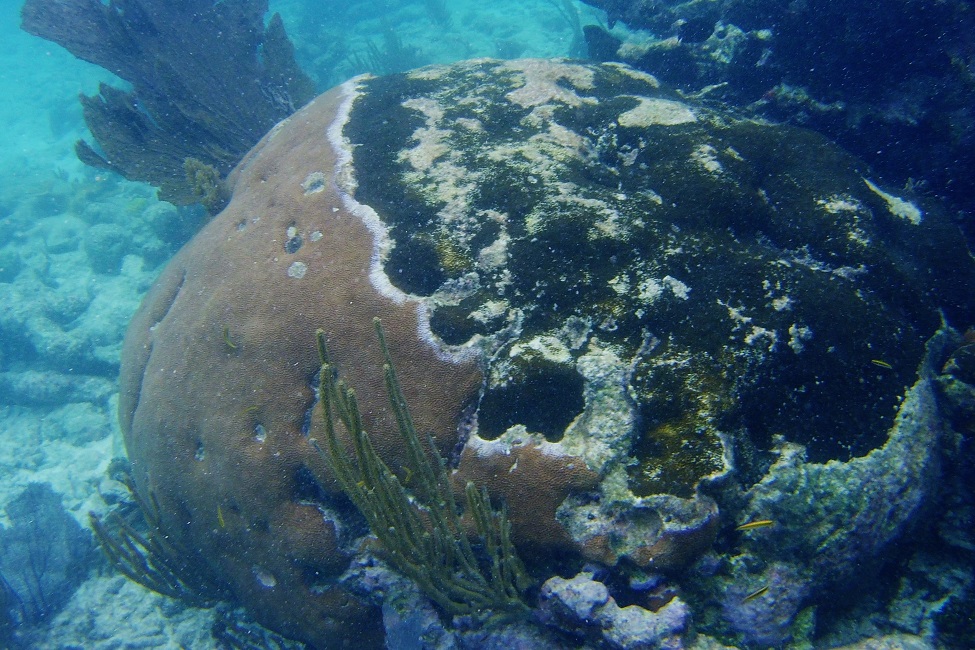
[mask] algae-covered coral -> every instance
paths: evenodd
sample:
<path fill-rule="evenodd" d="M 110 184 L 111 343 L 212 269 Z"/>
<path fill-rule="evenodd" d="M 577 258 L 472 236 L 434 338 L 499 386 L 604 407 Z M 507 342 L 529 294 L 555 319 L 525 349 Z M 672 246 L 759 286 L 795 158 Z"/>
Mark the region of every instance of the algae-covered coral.
<path fill-rule="evenodd" d="M 672 617 L 637 616 L 679 634 L 690 607 L 699 628 L 730 642 L 745 634 L 742 614 L 778 602 L 748 642 L 791 638 L 832 583 L 876 562 L 931 503 L 939 441 L 932 378 L 942 339 L 934 334 L 972 321 L 973 262 L 951 221 L 937 205 L 887 188 L 859 161 L 810 131 L 755 121 L 667 90 L 648 75 L 618 64 L 478 60 L 376 78 L 362 77 L 326 94 L 269 134 L 238 168 L 230 204 L 170 264 L 136 317 L 126 340 L 120 412 L 137 487 L 160 503 L 160 523 L 205 566 L 217 569 L 235 595 L 267 624 L 321 647 L 382 646 L 390 594 L 374 587 L 359 545 L 367 531 L 309 440 L 326 440 L 323 406 L 349 400 L 342 390 L 316 402 L 314 351 L 306 333 L 323 328 L 330 360 L 354 390 L 362 427 L 378 459 L 409 489 L 417 458 L 400 433 L 404 409 L 388 404 L 372 319 L 380 315 L 416 431 L 429 432 L 455 484 L 485 486 L 492 502 L 506 504 L 512 543 L 533 574 L 572 576 L 588 561 L 620 603 L 651 609 L 673 601 Z M 734 532 L 735 525 L 767 518 L 776 525 Z M 578 579 L 595 594 L 600 579 Z M 774 549 L 795 549 L 787 562 Z"/>
<path fill-rule="evenodd" d="M 581 410 L 582 384 L 571 370 L 593 335 L 626 358 L 643 432 L 661 439 L 653 454 L 680 453 L 665 442 L 668 431 L 696 431 L 700 439 L 687 448 L 706 473 L 722 468 L 722 453 L 714 432 L 745 425 L 762 448 L 779 429 L 808 444 L 814 458 L 843 458 L 863 453 L 882 441 L 892 421 L 894 400 L 911 381 L 922 344 L 939 324 L 920 277 L 906 276 L 898 260 L 905 250 L 893 231 L 910 238 L 911 221 L 899 219 L 856 161 L 811 133 L 742 120 L 683 100 L 648 77 L 621 67 L 542 62 L 500 63 L 483 61 L 361 82 L 346 132 L 355 149 L 356 199 L 373 208 L 388 226 L 392 245 L 383 269 L 397 288 L 424 297 L 432 312 L 431 329 L 442 341 L 483 345 L 495 357 L 479 423 L 482 435 L 497 436 L 513 422 L 493 422 L 519 409 L 541 408 L 537 385 L 551 385 L 570 409 L 554 439 Z M 939 241 L 920 253 L 937 269 Z M 893 368 L 878 373 L 869 361 L 882 356 Z M 905 319 L 887 304 L 902 304 L 913 318 Z M 477 263 L 460 267 L 449 261 L 461 255 Z M 651 469 L 639 481 L 654 489 Z M 504 413 L 490 407 L 499 392 Z M 701 473 L 683 479 L 688 490 Z"/>
<path fill-rule="evenodd" d="M 735 0 L 646 2 L 641 0 L 582 0 L 607 12 L 610 26 L 618 20 L 641 35 L 627 38 L 592 24 L 585 29 L 591 58 L 626 62 L 688 92 L 698 92 L 767 119 L 803 125 L 836 140 L 894 184 L 926 187 L 925 191 L 947 198 L 956 208 L 970 214 L 975 196 L 958 178 L 970 175 L 974 88 L 971 82 L 973 14 L 966 0 L 943 0 L 934 4 L 912 0 L 896 0 L 882 5 L 866 0 L 838 3 L 827 0 L 786 3 L 775 0 Z M 972 242 L 971 219 L 960 221 Z"/>

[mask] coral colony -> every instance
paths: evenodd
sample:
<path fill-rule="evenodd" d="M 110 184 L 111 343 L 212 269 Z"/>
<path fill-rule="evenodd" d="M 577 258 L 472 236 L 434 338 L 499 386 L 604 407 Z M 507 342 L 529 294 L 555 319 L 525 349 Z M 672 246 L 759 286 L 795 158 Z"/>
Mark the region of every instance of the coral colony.
<path fill-rule="evenodd" d="M 975 262 L 970 252 L 970 167 L 974 17 L 965 3 L 896 3 L 905 15 L 867 3 L 673 2 L 585 0 L 605 22 L 585 25 L 571 1 L 545 3 L 572 33 L 574 59 L 482 58 L 432 65 L 381 16 L 382 43 L 337 58 L 365 73 L 317 96 L 277 13 L 266 24 L 267 0 L 233 2 L 137 0 L 26 0 L 23 28 L 119 75 L 131 88 L 106 85 L 80 101 L 94 141 L 76 144 L 81 161 L 157 187 L 163 200 L 204 209 L 153 207 L 129 223 L 80 207 L 94 225 L 46 244 L 85 257 L 93 273 L 118 274 L 135 254 L 160 266 L 140 273 L 129 293 L 147 292 L 124 337 L 94 346 L 66 335 L 71 300 L 11 309 L 0 324 L 32 342 L 36 365 L 70 364 L 56 382 L 11 376 L 0 346 L 4 399 L 43 394 L 53 402 L 87 389 L 109 404 L 118 368 L 118 414 L 127 460 L 114 460 L 90 527 L 113 567 L 132 581 L 182 603 L 216 611 L 205 642 L 245 648 L 687 648 L 832 647 L 864 641 L 883 647 L 970 647 L 972 636 L 972 438 L 975 419 Z M 24 644 L 77 590 L 93 544 L 47 483 L 32 483 L 6 507 L 9 526 L 0 528 L 0 645 Z M 0 247 L 0 286 L 37 272 L 37 257 Z M 429 0 L 425 21 L 447 34 L 464 28 L 457 5 Z M 520 51 L 516 44 L 497 42 L 497 53 Z M 872 586 L 848 596 L 850 582 Z"/>
<path fill-rule="evenodd" d="M 350 82 L 320 97 L 265 138 L 239 167 L 228 208 L 172 260 L 131 325 L 123 357 L 121 413 L 137 492 L 158 502 L 159 525 L 262 623 L 323 648 L 386 635 L 380 605 L 410 620 L 408 599 L 382 600 L 371 562 L 409 576 L 449 620 L 471 619 L 469 634 L 604 635 L 603 644 L 635 634 L 625 621 L 638 617 L 641 643 L 676 643 L 700 611 L 701 631 L 761 644 L 783 643 L 836 581 L 876 564 L 904 529 L 923 516 L 938 467 L 939 419 L 934 388 L 941 362 L 959 343 L 948 323 L 969 321 L 971 306 L 959 301 L 975 272 L 943 212 L 882 189 L 862 163 L 810 131 L 762 123 L 681 98 L 648 75 L 620 64 L 477 60 Z M 546 624 L 538 628 L 485 615 L 515 611 L 540 597 L 528 583 L 541 584 Z M 568 593 L 583 586 L 609 627 L 590 628 Z M 459 535 L 462 521 L 471 545 L 454 559 L 440 551 Z M 322 371 L 310 332 L 320 328 L 329 359 Z M 377 347 L 372 320 L 381 316 L 387 341 Z M 382 366 L 397 367 L 399 380 L 383 379 Z M 371 529 L 379 545 L 362 544 Z"/>

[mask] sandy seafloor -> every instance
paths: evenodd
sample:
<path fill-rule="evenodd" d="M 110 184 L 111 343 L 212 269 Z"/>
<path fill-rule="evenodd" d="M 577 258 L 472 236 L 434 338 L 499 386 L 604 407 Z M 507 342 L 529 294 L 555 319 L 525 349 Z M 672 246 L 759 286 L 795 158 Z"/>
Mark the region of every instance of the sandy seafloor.
<path fill-rule="evenodd" d="M 0 524 L 10 526 L 5 507 L 31 482 L 46 482 L 60 495 L 67 511 L 85 528 L 89 512 L 107 511 L 106 499 L 119 486 L 105 476 L 110 459 L 124 453 L 116 418 L 118 357 L 127 322 L 175 246 L 164 248 L 144 238 L 147 220 L 176 219 L 173 208 L 156 200 L 154 189 L 81 164 L 74 155 L 74 142 L 87 135 L 77 94 L 96 92 L 99 82 L 121 83 L 104 70 L 76 59 L 61 48 L 19 30 L 19 0 L 0 0 L 0 246 Z M 348 51 L 365 52 L 367 39 L 382 47 L 384 26 L 392 26 L 403 45 L 417 49 L 414 64 L 422 65 L 480 56 L 565 56 L 573 54 L 575 32 L 556 2 L 450 2 L 451 19 L 447 29 L 433 21 L 423 1 L 336 3 L 307 0 L 282 0 L 270 4 L 282 13 L 303 65 L 323 90 L 359 71 L 357 63 L 315 43 L 343 42 Z M 210 635 L 214 612 L 193 609 L 156 595 L 112 573 L 98 555 L 93 553 L 85 581 L 62 610 L 30 633 L 30 648 L 201 648 L 216 647 Z M 135 234 L 108 264 L 90 243 L 95 233 L 108 227 Z M 601 21 L 597 11 L 578 4 L 582 24 Z"/>

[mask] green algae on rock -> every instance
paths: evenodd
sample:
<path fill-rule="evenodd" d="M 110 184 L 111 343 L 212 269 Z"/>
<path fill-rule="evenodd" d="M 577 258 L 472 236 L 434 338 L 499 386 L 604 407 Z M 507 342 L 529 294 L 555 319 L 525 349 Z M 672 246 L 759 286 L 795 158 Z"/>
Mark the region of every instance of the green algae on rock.
<path fill-rule="evenodd" d="M 775 433 L 807 445 L 812 459 L 851 458 L 884 443 L 903 390 L 913 382 L 924 342 L 937 328 L 938 277 L 922 267 L 951 247 L 938 214 L 922 227 L 922 208 L 880 189 L 856 160 L 811 132 L 739 119 L 727 112 L 687 102 L 648 76 L 622 66 L 543 61 L 501 62 L 484 60 L 359 81 L 344 135 L 354 150 L 355 200 L 374 209 L 389 238 L 381 269 L 393 286 L 420 299 L 428 309 L 431 332 L 446 344 L 477 346 L 487 353 L 489 370 L 478 423 L 481 437 L 493 438 L 518 422 L 556 442 L 583 411 L 584 384 L 575 366 L 595 341 L 614 350 L 628 366 L 627 382 L 637 424 L 633 444 L 640 462 L 631 470 L 637 492 L 690 494 L 699 478 L 724 468 L 722 432 L 745 431 L 758 448 L 767 449 Z"/>

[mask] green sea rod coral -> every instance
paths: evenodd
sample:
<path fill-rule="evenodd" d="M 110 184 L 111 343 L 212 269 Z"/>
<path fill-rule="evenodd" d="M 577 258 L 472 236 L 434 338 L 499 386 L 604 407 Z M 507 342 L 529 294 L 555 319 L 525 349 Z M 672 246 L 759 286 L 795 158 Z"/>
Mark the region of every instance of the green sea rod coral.
<path fill-rule="evenodd" d="M 510 538 L 510 526 L 505 509 L 493 510 L 487 491 L 468 482 L 465 489 L 466 511 L 477 537 L 474 543 L 469 539 L 444 460 L 430 439 L 429 452 L 424 450 L 412 420 L 394 370 L 379 318 L 374 321 L 384 361 L 385 384 L 398 427 L 407 449 L 410 464 L 403 483 L 378 456 L 363 426 L 354 391 L 339 379 L 327 351 L 323 330 L 316 333 L 321 362 L 319 396 L 323 411 L 326 438 L 324 448 L 312 441 L 346 494 L 365 517 L 373 534 L 381 541 L 384 556 L 396 570 L 414 580 L 423 592 L 450 615 L 472 615 L 483 619 L 508 618 L 529 612 L 521 593 L 531 584 Z M 337 419 L 350 435 L 354 452 L 348 454 L 338 437 L 335 423 Z"/>
<path fill-rule="evenodd" d="M 126 469 L 121 479 L 128 489 L 136 507 L 127 519 L 116 509 L 103 519 L 89 512 L 89 520 L 93 533 L 111 565 L 129 579 L 152 591 L 197 607 L 210 607 L 220 601 L 230 600 L 230 594 L 209 572 L 203 571 L 191 560 L 192 554 L 175 544 L 161 527 L 158 504 L 150 493 L 149 500 L 143 498 L 135 488 Z"/>

